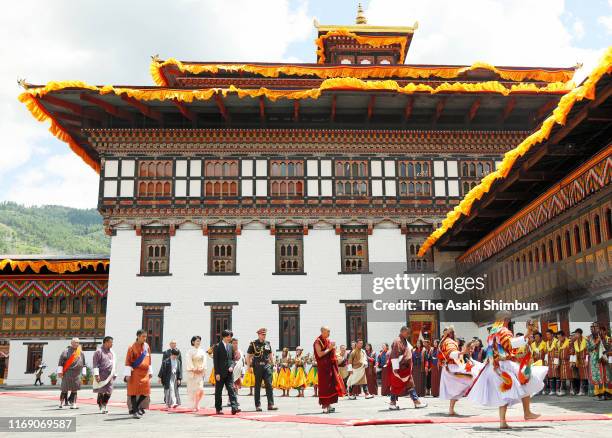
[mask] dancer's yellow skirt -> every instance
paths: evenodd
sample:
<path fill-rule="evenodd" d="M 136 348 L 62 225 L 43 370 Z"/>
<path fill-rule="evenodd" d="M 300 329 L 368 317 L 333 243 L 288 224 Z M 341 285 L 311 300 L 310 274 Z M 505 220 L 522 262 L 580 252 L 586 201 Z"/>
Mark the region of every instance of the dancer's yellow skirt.
<path fill-rule="evenodd" d="M 216 384 L 215 371 L 214 366 L 211 371 L 211 373 L 209 377 L 209 382 L 211 385 L 215 385 Z"/>
<path fill-rule="evenodd" d="M 245 387 L 253 387 L 255 383 L 255 379 L 253 369 L 249 368 L 245 374 L 242 382 L 242 386 Z"/>
<path fill-rule="evenodd" d="M 314 366 L 312 366 L 309 371 L 306 381 L 307 386 L 318 386 L 318 367 Z"/>
<path fill-rule="evenodd" d="M 278 382 L 279 374 L 276 370 L 274 371 L 273 372 L 272 384 L 273 388 L 279 389 L 278 388 Z"/>
<path fill-rule="evenodd" d="M 278 388 L 281 389 L 286 390 L 291 389 L 291 372 L 289 368 L 281 368 L 278 378 Z"/>
<path fill-rule="evenodd" d="M 291 387 L 294 388 L 304 388 L 306 385 L 306 375 L 303 367 L 302 366 L 297 366 L 292 374 Z"/>

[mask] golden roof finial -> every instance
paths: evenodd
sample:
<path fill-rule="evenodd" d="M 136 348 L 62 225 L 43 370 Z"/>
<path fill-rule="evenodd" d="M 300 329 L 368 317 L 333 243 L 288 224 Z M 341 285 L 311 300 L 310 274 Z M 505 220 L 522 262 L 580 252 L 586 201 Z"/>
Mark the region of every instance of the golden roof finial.
<path fill-rule="evenodd" d="M 17 79 L 17 81 L 18 85 L 22 87 L 23 89 L 28 90 L 31 86 L 30 82 L 29 84 L 25 79 Z"/>
<path fill-rule="evenodd" d="M 367 20 L 364 14 L 364 12 L 361 3 L 358 3 L 358 7 L 356 19 L 356 24 L 360 25 L 361 24 L 367 24 Z"/>
<path fill-rule="evenodd" d="M 154 54 L 156 55 L 152 55 L 151 58 L 153 62 L 157 62 L 157 63 L 161 62 L 161 59 L 158 54 Z"/>

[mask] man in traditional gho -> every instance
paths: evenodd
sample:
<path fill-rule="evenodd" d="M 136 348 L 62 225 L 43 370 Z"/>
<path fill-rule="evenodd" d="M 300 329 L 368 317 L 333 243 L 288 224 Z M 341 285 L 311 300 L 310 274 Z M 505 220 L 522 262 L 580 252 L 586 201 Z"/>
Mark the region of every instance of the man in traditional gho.
<path fill-rule="evenodd" d="M 590 370 L 589 369 L 587 345 L 587 340 L 583 335 L 583 330 L 578 327 L 572 334 L 573 355 L 570 360 L 571 365 L 573 368 L 574 383 L 573 388 L 573 392 L 580 396 L 588 395 L 589 377 Z"/>
<path fill-rule="evenodd" d="M 347 389 L 349 393 L 349 399 L 356 400 L 357 388 L 361 387 L 367 400 L 374 397 L 369 392 L 366 375 L 367 360 L 367 356 L 363 348 L 363 340 L 358 339 L 353 349 L 350 353 L 347 360 L 347 366 L 349 374 L 347 381 Z"/>
<path fill-rule="evenodd" d="M 348 353 L 345 345 L 340 345 L 340 349 L 336 351 L 336 358 L 338 366 L 339 373 L 343 381 L 346 389 L 347 385 L 348 373 L 347 365 Z"/>
<path fill-rule="evenodd" d="M 531 348 L 533 362 L 536 362 L 540 360 L 544 363 L 546 352 L 546 342 L 542 338 L 542 334 L 539 332 L 535 332 L 533 335 L 533 341 L 530 346 Z"/>
<path fill-rule="evenodd" d="M 313 347 L 314 353 L 318 368 L 319 398 L 319 403 L 323 409 L 323 413 L 328 414 L 336 411 L 331 405 L 338 402 L 338 398 L 345 395 L 345 385 L 339 373 L 338 368 L 337 357 L 335 349 L 335 342 L 329 340 L 330 330 L 327 326 L 321 327 L 321 333 L 314 342 Z"/>
<path fill-rule="evenodd" d="M 179 355 L 179 351 L 175 349 L 170 351 L 170 356 L 162 360 L 161 366 L 158 375 L 160 382 L 164 388 L 164 402 L 169 409 L 173 409 L 179 406 L 180 402 L 179 392 L 179 388 L 182 378 L 182 374 L 178 359 Z"/>
<path fill-rule="evenodd" d="M 388 367 L 388 361 L 389 347 L 387 343 L 383 343 L 381 346 L 381 349 L 377 357 L 377 370 L 381 384 L 381 396 L 390 396 L 390 367 Z"/>
<path fill-rule="evenodd" d="M 250 343 L 247 352 L 247 356 L 246 363 L 250 370 L 252 370 L 254 377 L 253 384 L 255 387 L 254 399 L 256 411 L 262 411 L 260 398 L 261 390 L 261 382 L 265 384 L 268 410 L 277 410 L 278 408 L 274 405 L 273 384 L 273 370 L 275 362 L 272 348 L 270 342 L 266 340 L 267 328 L 260 328 L 257 332 L 258 338 Z"/>
<path fill-rule="evenodd" d="M 557 390 L 557 380 L 559 376 L 559 354 L 558 347 L 559 349 L 558 341 L 554 333 L 551 329 L 546 329 L 546 351 L 544 364 L 549 367 L 547 376 L 545 394 L 551 395 L 555 395 Z"/>
<path fill-rule="evenodd" d="M 116 377 L 116 357 L 112 349 L 113 343 L 113 337 L 107 336 L 103 338 L 102 346 L 93 354 L 93 373 L 94 377 L 93 386 L 93 392 L 97 394 L 97 402 L 100 412 L 104 414 L 108 413 L 107 405 L 112 393 L 114 381 Z"/>
<path fill-rule="evenodd" d="M 557 389 L 557 396 L 564 396 L 567 391 L 574 392 L 571 390 L 572 386 L 573 372 L 570 360 L 573 353 L 573 348 L 569 338 L 567 338 L 564 331 L 560 330 L 558 333 L 558 348 L 559 366 L 558 370 L 559 374 L 559 381 Z"/>
<path fill-rule="evenodd" d="M 455 338 L 455 331 L 453 326 L 449 326 L 446 331 L 446 335 L 441 340 L 438 357 L 440 361 L 442 368 L 440 384 L 440 399 L 450 401 L 449 410 L 449 416 L 453 416 L 457 415 L 454 408 L 457 401 L 464 396 L 472 384 L 475 376 L 479 373 L 482 368 L 483 364 L 472 360 L 465 362 L 463 358 L 464 354 L 459 348 L 458 343 Z"/>
<path fill-rule="evenodd" d="M 139 419 L 145 414 L 145 407 L 150 395 L 150 383 L 152 375 L 150 348 L 146 341 L 147 335 L 146 331 L 139 329 L 136 334 L 136 341 L 129 347 L 126 355 L 124 371 L 124 380 L 127 384 L 128 408 L 130 413 L 134 418 Z"/>
<path fill-rule="evenodd" d="M 587 339 L 587 350 L 589 354 L 590 370 L 590 377 L 593 388 L 593 394 L 600 400 L 604 400 L 606 397 L 606 385 L 609 378 L 607 371 L 608 361 L 606 351 L 609 349 L 604 338 L 603 339 L 600 333 L 600 327 L 595 321 L 591 326 L 591 334 Z"/>
<path fill-rule="evenodd" d="M 408 393 L 412 400 L 415 408 L 422 408 L 427 406 L 427 403 L 419 398 L 414 387 L 414 383 L 412 379 L 412 356 L 413 348 L 408 341 L 409 331 L 408 327 L 402 326 L 399 335 L 393 342 L 389 356 L 388 365 L 390 372 L 390 410 L 399 410 L 399 406 L 397 403 L 399 396 L 403 395 L 408 387 Z"/>
<path fill-rule="evenodd" d="M 524 418 L 528 420 L 539 418 L 539 414 L 531 413 L 530 404 L 530 397 L 543 389 L 544 379 L 548 369 L 544 366 L 532 366 L 531 352 L 528 346 L 527 339 L 534 330 L 534 324 L 528 321 L 527 332 L 525 336 L 515 337 L 507 327 L 510 320 L 510 313 L 503 311 L 496 315 L 496 321 L 491 328 L 487 340 L 487 346 L 486 361 L 484 367 L 475 379 L 473 385 L 468 391 L 467 398 L 473 402 L 481 405 L 499 408 L 500 429 L 508 429 L 506 414 L 508 406 L 522 402 Z M 518 351 L 521 347 L 525 347 L 525 354 L 519 356 Z"/>
<path fill-rule="evenodd" d="M 80 346 L 80 339 L 75 337 L 71 341 L 70 345 L 61 353 L 58 364 L 57 373 L 58 377 L 62 379 L 61 386 L 60 402 L 59 409 L 66 405 L 73 409 L 77 409 L 77 392 L 81 387 L 81 380 L 86 371 L 85 364 L 85 357 Z M 68 396 L 68 391 L 71 394 Z"/>

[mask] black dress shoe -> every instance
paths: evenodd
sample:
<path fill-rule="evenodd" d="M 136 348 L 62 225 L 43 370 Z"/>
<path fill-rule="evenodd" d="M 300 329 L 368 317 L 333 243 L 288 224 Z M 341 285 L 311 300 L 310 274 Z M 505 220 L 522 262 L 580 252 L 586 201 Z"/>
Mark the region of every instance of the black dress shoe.
<path fill-rule="evenodd" d="M 223 411 L 221 410 L 216 410 L 216 414 L 219 415 L 223 415 Z"/>
<path fill-rule="evenodd" d="M 257 412 L 262 412 L 262 408 L 259 406 L 257 406 L 256 409 Z"/>
<path fill-rule="evenodd" d="M 278 407 L 277 407 L 273 405 L 268 405 L 268 409 L 269 411 L 273 411 L 278 410 Z"/>
<path fill-rule="evenodd" d="M 231 413 L 233 414 L 231 415 L 236 415 L 236 414 L 241 412 L 241 409 L 237 408 L 236 409 L 232 409 Z"/>

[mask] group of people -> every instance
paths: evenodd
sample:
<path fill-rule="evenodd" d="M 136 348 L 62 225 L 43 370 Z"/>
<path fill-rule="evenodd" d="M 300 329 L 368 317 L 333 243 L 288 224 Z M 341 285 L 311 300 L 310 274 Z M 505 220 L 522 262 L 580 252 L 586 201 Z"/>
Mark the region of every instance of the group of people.
<path fill-rule="evenodd" d="M 339 398 L 355 399 L 362 391 L 367 399 L 379 394 L 378 380 L 382 386 L 381 394 L 390 396 L 389 409 L 398 410 L 399 396 L 409 396 L 416 409 L 428 406 L 422 396 L 429 394 L 449 401 L 449 415 L 456 415 L 455 406 L 460 399 L 466 398 L 479 405 L 499 407 L 500 428 L 508 428 L 505 418 L 507 407 L 521 402 L 526 420 L 538 418 L 530 409 L 530 398 L 538 393 L 561 394 L 569 387 L 570 393 L 583 394 L 590 379 L 596 397 L 605 398 L 611 396 L 610 370 L 611 340 L 598 324 L 592 324 L 591 335 L 585 338 L 579 328 L 569 340 L 561 330 L 556 334 L 547 329 L 544 340 L 532 322 L 527 324 L 527 333 L 512 334 L 508 327 L 509 315 L 501 315 L 491 328 L 485 346 L 478 338 L 466 343 L 458 339 L 452 326 L 445 328 L 440 340 L 429 344 L 427 339 L 420 339 L 413 348 L 409 340 L 410 330 L 404 326 L 389 348 L 385 343 L 378 354 L 360 338 L 348 349 L 342 344 L 339 348 L 330 338 L 330 329 L 324 326 L 313 344 L 313 353 L 304 355 L 303 347 L 297 347 L 294 357 L 285 348 L 279 357 L 275 357 L 265 328 L 258 329 L 256 340 L 250 342 L 245 355 L 238 347 L 238 341 L 230 330 L 223 331 L 219 342 L 206 350 L 201 347 L 201 336 L 192 336 L 190 349 L 183 355 L 173 340 L 164 354 L 157 378 L 164 388 L 164 401 L 170 410 L 181 405 L 178 387 L 185 381 L 191 410 L 198 411 L 204 394 L 207 356 L 212 357 L 214 366 L 208 380 L 215 385 L 215 407 L 217 415 L 223 413 L 222 394 L 227 391 L 232 415 L 241 412 L 236 391 L 243 386 L 252 387 L 256 411 L 261 411 L 261 387 L 265 387 L 268 410 L 276 410 L 274 388 L 281 389 L 286 397 L 293 388 L 301 398 L 307 386 L 312 386 L 324 413 L 332 413 Z M 135 342 L 127 349 L 123 377 L 127 385 L 127 403 L 130 415 L 141 419 L 149 405 L 152 375 L 151 358 L 146 331 L 138 330 Z M 85 368 L 85 360 L 78 339 L 74 338 L 60 357 L 57 372 L 62 381 L 59 407 L 77 408 L 77 394 Z M 94 390 L 100 411 L 105 414 L 117 373 L 112 337 L 107 336 L 93 357 Z"/>
<path fill-rule="evenodd" d="M 601 400 L 607 400 L 612 399 L 612 339 L 609 335 L 606 325 L 594 323 L 590 327 L 591 335 L 584 337 L 582 329 L 578 328 L 568 336 L 563 330 L 555 331 L 549 328 L 544 333 L 536 332 L 530 338 L 530 345 L 534 360 L 540 361 L 548 367 L 544 388 L 541 394 L 563 396 L 568 394 L 582 396 L 591 394 Z"/>

